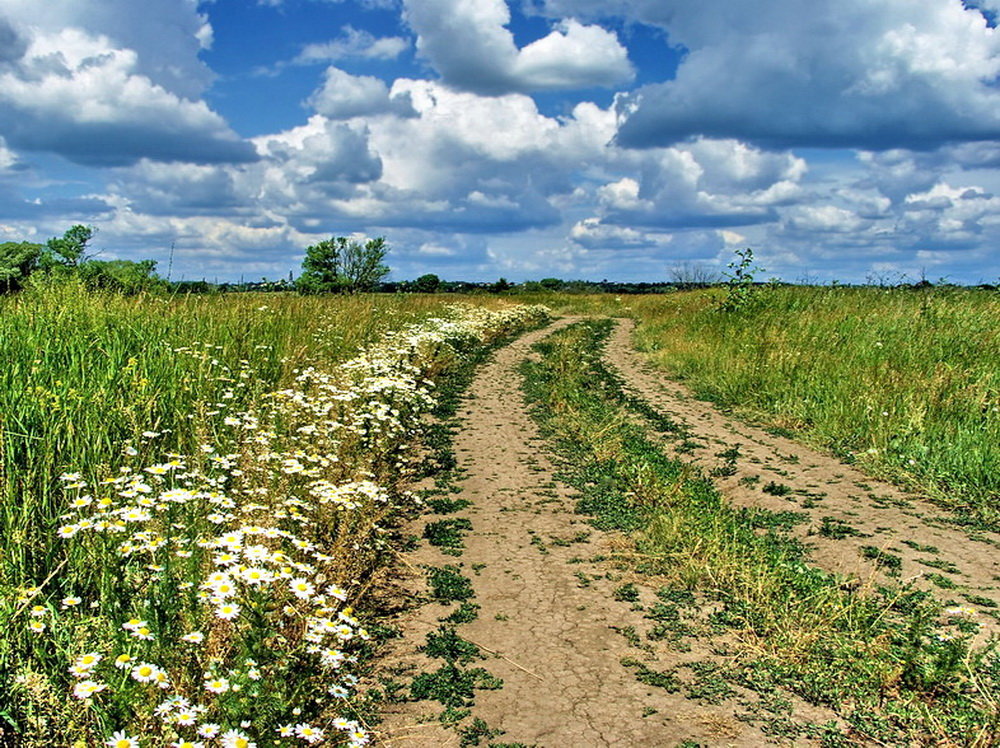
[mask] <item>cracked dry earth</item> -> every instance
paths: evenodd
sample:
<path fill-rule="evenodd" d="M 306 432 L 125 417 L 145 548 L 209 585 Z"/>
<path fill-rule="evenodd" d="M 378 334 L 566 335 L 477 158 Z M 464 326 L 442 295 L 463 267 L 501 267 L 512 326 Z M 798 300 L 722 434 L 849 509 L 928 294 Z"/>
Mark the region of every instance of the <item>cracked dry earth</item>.
<path fill-rule="evenodd" d="M 574 493 L 555 479 L 556 468 L 524 404 L 518 367 L 534 343 L 575 319 L 563 319 L 503 347 L 479 370 L 459 413 L 454 448 L 462 475 L 459 495 L 472 505 L 455 515 L 472 521 L 461 557 L 447 556 L 425 542 L 403 559 L 408 574 L 396 584 L 412 594 L 425 590 L 425 566 L 457 565 L 472 580 L 479 617 L 456 628 L 459 636 L 479 646 L 488 658 L 477 664 L 504 681 L 501 689 L 477 691 L 472 715 L 502 732 L 494 742 L 530 746 L 676 746 L 686 741 L 709 746 L 756 746 L 781 741 L 739 716 L 758 696 L 733 684 L 731 696 L 709 702 L 681 688 L 674 692 L 640 682 L 622 660 L 630 657 L 657 671 L 679 671 L 686 663 L 725 662 L 725 650 L 706 640 L 692 639 L 684 649 L 655 641 L 638 643 L 622 633 L 648 629 L 640 606 L 614 599 L 613 591 L 628 579 L 602 559 L 627 546 L 616 534 L 595 531 L 574 509 Z M 711 469 L 720 463 L 716 453 L 738 442 L 741 446 L 735 473 L 722 479 L 718 486 L 735 504 L 802 511 L 810 498 L 814 505 L 798 533 L 811 544 L 814 563 L 832 571 L 872 582 L 880 572 L 857 552 L 861 545 L 875 545 L 902 557 L 903 576 L 916 576 L 922 568 L 945 574 L 919 562 L 936 558 L 953 565 L 947 575 L 963 590 L 996 598 L 995 536 L 973 541 L 964 532 L 939 523 L 940 512 L 825 456 L 727 417 L 656 373 L 631 346 L 632 320 L 620 320 L 607 347 L 607 361 L 619 370 L 631 389 L 661 411 L 689 427 L 688 449 L 678 456 Z M 375 731 L 378 746 L 459 746 L 460 736 L 437 720 L 443 708 L 433 701 L 388 703 L 384 721 Z M 402 683 L 440 666 L 417 649 L 455 607 L 431 603 L 405 613 L 397 623 L 403 633 L 384 652 L 385 676 Z M 815 724 L 836 721 L 836 714 L 784 693 L 797 721 Z M 822 516 L 838 517 L 864 535 L 835 540 L 815 534 Z M 759 482 L 771 480 L 787 483 L 792 492 L 782 497 L 762 493 Z M 642 605 L 655 601 L 653 590 L 640 586 Z M 901 544 L 905 540 L 937 550 L 934 554 Z M 794 745 L 818 744 L 799 734 Z M 424 517 L 412 531 L 436 517 Z"/>

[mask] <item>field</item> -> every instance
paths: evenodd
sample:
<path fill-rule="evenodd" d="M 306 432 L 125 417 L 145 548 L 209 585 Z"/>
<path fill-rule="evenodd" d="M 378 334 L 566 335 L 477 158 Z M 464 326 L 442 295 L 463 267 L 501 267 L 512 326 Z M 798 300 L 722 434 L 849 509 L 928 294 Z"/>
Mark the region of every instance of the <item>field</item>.
<path fill-rule="evenodd" d="M 751 303 L 724 313 L 720 288 L 655 296 L 300 296 L 276 294 L 179 297 L 93 295 L 69 283 L 1 299 L 0 451 L 0 740 L 16 745 L 337 745 L 549 745 L 592 742 L 629 745 L 756 745 L 769 741 L 809 745 L 993 745 L 1000 737 L 1000 664 L 989 638 L 997 629 L 1000 466 L 1000 299 L 995 292 L 955 289 L 759 288 Z"/>

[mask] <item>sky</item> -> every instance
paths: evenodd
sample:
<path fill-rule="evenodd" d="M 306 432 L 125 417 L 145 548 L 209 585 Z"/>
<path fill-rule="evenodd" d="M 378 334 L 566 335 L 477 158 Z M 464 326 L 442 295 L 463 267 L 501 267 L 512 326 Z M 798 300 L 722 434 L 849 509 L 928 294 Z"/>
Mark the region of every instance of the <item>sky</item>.
<path fill-rule="evenodd" d="M 763 278 L 811 282 L 917 281 L 998 282 L 1000 272 L 1000 0 L 366 0 L 0 0 L 0 241 L 44 241 L 77 223 L 97 227 L 92 249 L 99 259 L 154 259 L 165 278 L 229 281 L 297 276 L 306 246 L 331 236 L 386 237 L 393 280 L 411 279 L 430 272 L 448 280 L 563 279 L 662 281 L 698 268 L 722 273 L 738 249 L 752 248 Z"/>

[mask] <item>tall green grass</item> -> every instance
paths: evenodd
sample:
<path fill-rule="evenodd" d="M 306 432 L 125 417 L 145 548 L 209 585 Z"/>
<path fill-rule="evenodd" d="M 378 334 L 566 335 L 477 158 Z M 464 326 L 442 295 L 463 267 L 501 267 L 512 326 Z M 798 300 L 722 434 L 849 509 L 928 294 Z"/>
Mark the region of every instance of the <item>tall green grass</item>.
<path fill-rule="evenodd" d="M 990 291 L 959 289 L 910 289 L 778 287 L 759 290 L 758 302 L 742 314 L 718 312 L 719 290 L 628 299 L 631 312 L 641 321 L 636 341 L 668 375 L 685 379 L 698 395 L 762 419 L 774 426 L 803 436 L 896 482 L 927 492 L 969 520 L 1000 527 L 1000 295 Z"/>
<path fill-rule="evenodd" d="M 0 539 L 0 581 L 43 580 L 59 560 L 60 545 L 54 531 L 66 502 L 57 477 L 64 471 L 84 467 L 93 477 L 118 460 L 124 443 L 151 453 L 137 457 L 150 459 L 167 451 L 193 453 L 217 420 L 204 417 L 213 410 L 245 408 L 260 392 L 276 388 L 296 368 L 321 360 L 326 366 L 341 360 L 388 329 L 440 310 L 442 302 L 432 297 L 359 296 L 330 298 L 264 295 L 166 297 L 152 296 L 127 297 L 89 293 L 76 284 L 59 284 L 0 300 Z M 239 378 L 239 370 L 252 366 L 253 378 Z M 162 432 L 153 445 L 142 432 Z"/>

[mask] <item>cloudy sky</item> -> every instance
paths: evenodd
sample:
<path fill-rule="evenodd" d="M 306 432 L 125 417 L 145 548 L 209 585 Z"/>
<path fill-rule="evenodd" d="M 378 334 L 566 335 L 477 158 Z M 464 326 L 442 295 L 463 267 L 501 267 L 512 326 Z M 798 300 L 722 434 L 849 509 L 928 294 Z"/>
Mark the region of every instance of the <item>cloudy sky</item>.
<path fill-rule="evenodd" d="M 994 29 L 999 0 L 352 0 L 0 0 L 0 240 L 44 240 L 79 222 L 95 226 L 101 258 L 154 259 L 175 279 L 279 278 L 298 270 L 305 246 L 329 235 L 386 236 L 396 280 L 433 272 L 451 280 L 566 278 L 659 280 L 684 263 L 723 268 L 737 248 L 752 247 L 770 276 L 811 281 L 920 278 L 975 282 L 1000 279 L 1000 35 Z"/>

